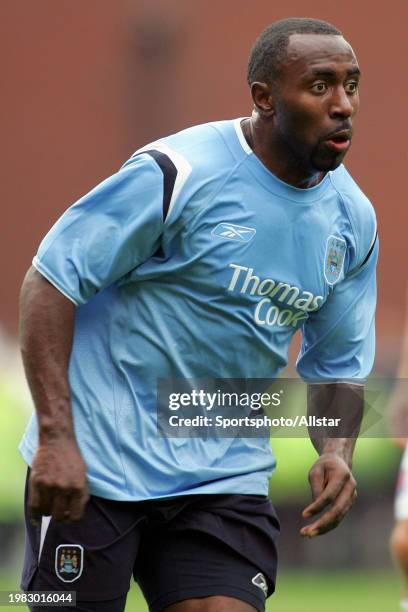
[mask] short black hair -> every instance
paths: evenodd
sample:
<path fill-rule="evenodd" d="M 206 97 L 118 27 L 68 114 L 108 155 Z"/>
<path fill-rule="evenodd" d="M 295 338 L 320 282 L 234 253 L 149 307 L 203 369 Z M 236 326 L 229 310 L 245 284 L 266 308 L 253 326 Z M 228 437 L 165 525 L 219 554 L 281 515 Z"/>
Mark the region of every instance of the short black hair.
<path fill-rule="evenodd" d="M 253 45 L 248 61 L 247 80 L 249 85 L 256 81 L 264 82 L 268 82 L 279 77 L 280 73 L 281 64 L 285 57 L 290 35 L 295 34 L 312 34 L 343 35 L 340 31 L 331 24 L 325 21 L 309 18 L 287 18 L 272 23 L 262 32 Z"/>

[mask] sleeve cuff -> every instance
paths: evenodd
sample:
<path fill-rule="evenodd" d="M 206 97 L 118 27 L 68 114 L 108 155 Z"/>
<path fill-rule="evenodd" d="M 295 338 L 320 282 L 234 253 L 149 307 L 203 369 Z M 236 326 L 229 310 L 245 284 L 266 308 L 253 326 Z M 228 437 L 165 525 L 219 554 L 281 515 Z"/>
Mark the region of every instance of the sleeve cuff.
<path fill-rule="evenodd" d="M 49 271 L 45 270 L 43 266 L 37 256 L 35 256 L 32 261 L 32 264 L 38 272 L 48 280 L 53 286 L 76 306 L 80 305 L 78 301 L 77 301 L 62 288 L 59 283 L 50 273 Z"/>

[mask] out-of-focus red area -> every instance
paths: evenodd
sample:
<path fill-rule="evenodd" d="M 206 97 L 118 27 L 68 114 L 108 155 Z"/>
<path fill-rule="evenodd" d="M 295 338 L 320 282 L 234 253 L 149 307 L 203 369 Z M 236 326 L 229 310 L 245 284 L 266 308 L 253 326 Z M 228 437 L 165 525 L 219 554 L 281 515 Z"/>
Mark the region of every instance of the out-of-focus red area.
<path fill-rule="evenodd" d="M 2 231 L 0 249 L 2 271 L 0 324 L 15 332 L 19 285 L 42 236 L 68 205 L 116 169 L 138 147 L 156 137 L 195 123 L 250 114 L 251 105 L 245 77 L 248 52 L 258 33 L 273 20 L 289 16 L 308 16 L 329 20 L 339 27 L 354 47 L 362 69 L 361 106 L 354 143 L 346 162 L 353 175 L 376 206 L 381 240 L 381 259 L 379 269 L 378 343 L 377 367 L 385 373 L 393 370 L 398 356 L 405 304 L 408 211 L 405 195 L 405 174 L 408 138 L 406 117 L 408 80 L 406 71 L 408 6 L 405 0 L 383 3 L 317 0 L 280 2 L 232 0 L 153 0 L 149 2 L 122 0 L 91 0 L 4 1 L 0 5 L 2 78 L 1 113 L 2 122 L 1 183 Z"/>

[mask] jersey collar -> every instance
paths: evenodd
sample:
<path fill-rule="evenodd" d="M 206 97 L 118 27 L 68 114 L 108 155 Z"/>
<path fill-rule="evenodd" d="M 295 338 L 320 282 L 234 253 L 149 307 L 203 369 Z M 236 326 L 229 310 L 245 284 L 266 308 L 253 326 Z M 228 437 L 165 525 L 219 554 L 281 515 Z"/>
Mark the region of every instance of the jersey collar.
<path fill-rule="evenodd" d="M 241 148 L 248 157 L 247 166 L 253 175 L 270 191 L 285 198 L 299 202 L 309 203 L 318 200 L 330 185 L 330 176 L 331 172 L 327 172 L 322 181 L 318 184 L 312 187 L 305 189 L 298 188 L 288 184 L 281 180 L 272 173 L 254 153 L 245 138 L 242 128 L 242 122 L 250 117 L 241 117 L 234 120 L 233 124 L 238 141 Z"/>

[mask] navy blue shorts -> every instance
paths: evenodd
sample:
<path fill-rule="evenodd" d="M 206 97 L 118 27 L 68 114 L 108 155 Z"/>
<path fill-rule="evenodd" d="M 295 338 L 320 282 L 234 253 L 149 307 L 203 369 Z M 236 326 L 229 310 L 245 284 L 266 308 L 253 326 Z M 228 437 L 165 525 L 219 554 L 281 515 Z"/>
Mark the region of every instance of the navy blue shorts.
<path fill-rule="evenodd" d="M 24 591 L 77 591 L 77 606 L 66 610 L 80 610 L 84 612 L 121 612 L 125 609 L 126 597 L 132 575 L 139 585 L 152 612 L 160 612 L 167 606 L 186 599 L 218 595 L 233 597 L 246 602 L 259 611 L 263 611 L 266 597 L 272 594 L 275 588 L 277 557 L 276 543 L 279 532 L 279 523 L 272 505 L 267 497 L 253 495 L 194 495 L 139 502 L 120 502 L 92 496 L 87 504 L 83 518 L 79 522 L 64 523 L 43 517 L 41 525 L 33 525 L 28 518 L 26 488 L 26 541 L 24 565 L 21 586 Z M 34 606 L 31 612 L 52 612 L 55 608 Z"/>

